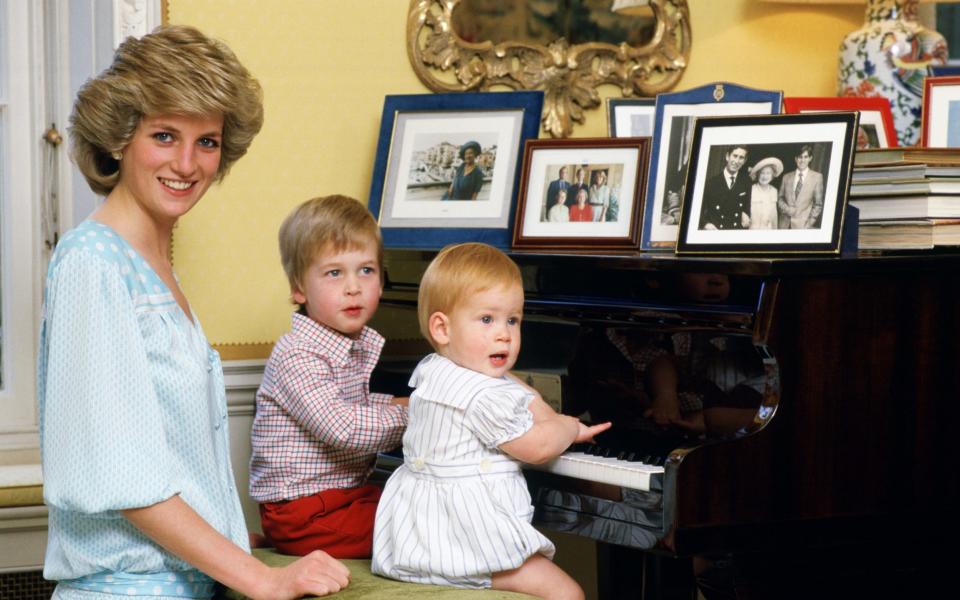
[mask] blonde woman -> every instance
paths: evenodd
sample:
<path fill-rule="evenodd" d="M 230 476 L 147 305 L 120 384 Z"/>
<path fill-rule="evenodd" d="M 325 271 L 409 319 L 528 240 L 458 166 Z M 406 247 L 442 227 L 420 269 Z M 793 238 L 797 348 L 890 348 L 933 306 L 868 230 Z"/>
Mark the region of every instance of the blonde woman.
<path fill-rule="evenodd" d="M 71 117 L 72 154 L 93 191 L 106 197 L 100 208 L 60 240 L 48 270 L 38 363 L 38 382 L 45 499 L 50 515 L 44 577 L 59 581 L 53 597 L 64 600 L 112 599 L 120 595 L 137 598 L 210 598 L 216 580 L 255 599 L 283 599 L 335 592 L 349 583 L 346 567 L 319 551 L 283 569 L 268 568 L 249 554 L 249 540 L 231 468 L 223 375 L 219 356 L 210 346 L 175 277 L 170 254 L 172 228 L 247 150 L 263 122 L 260 86 L 226 46 L 189 27 L 169 26 L 120 44 L 110 68 L 81 87 Z"/>

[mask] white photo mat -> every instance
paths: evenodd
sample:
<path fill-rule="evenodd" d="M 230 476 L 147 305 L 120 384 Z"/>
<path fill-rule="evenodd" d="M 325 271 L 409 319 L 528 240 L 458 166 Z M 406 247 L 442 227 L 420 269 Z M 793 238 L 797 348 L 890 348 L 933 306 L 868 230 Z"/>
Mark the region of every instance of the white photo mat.
<path fill-rule="evenodd" d="M 444 227 L 463 227 L 508 228 L 511 220 L 510 211 L 512 188 L 515 177 L 523 110 L 503 110 L 478 115 L 476 111 L 425 113 L 397 113 L 391 142 L 380 222 L 382 227 L 435 227 L 440 220 Z M 413 153 L 438 140 L 458 145 L 479 138 L 496 146 L 498 152 L 494 166 L 488 201 L 410 200 L 406 199 Z"/>
<path fill-rule="evenodd" d="M 617 238 L 629 236 L 638 180 L 637 167 L 640 149 L 634 148 L 615 148 L 583 149 L 537 149 L 531 156 L 525 202 L 526 208 L 521 230 L 523 236 L 530 238 L 578 237 L 589 238 Z M 540 213 L 539 208 L 545 200 L 548 185 L 547 168 L 556 164 L 571 165 L 622 165 L 622 176 L 617 197 L 619 218 L 614 222 L 570 222 L 566 223 L 542 222 L 537 217 Z"/>
<path fill-rule="evenodd" d="M 826 143 L 831 145 L 830 162 L 824 176 L 824 208 L 820 227 L 816 229 L 730 230 L 702 230 L 693 226 L 689 227 L 686 238 L 687 244 L 737 244 L 746 245 L 799 244 L 831 243 L 835 217 L 834 204 L 841 195 L 838 188 L 843 168 L 842 151 L 847 132 L 846 126 L 842 123 L 808 123 L 804 124 L 763 125 L 747 125 L 738 127 L 704 128 L 699 148 L 696 172 L 689 173 L 688 184 L 693 183 L 690 209 L 692 217 L 699 219 L 702 209 L 705 183 L 709 177 L 707 157 L 711 148 L 755 144 Z M 793 170 L 793 165 L 785 165 L 784 173 Z"/>

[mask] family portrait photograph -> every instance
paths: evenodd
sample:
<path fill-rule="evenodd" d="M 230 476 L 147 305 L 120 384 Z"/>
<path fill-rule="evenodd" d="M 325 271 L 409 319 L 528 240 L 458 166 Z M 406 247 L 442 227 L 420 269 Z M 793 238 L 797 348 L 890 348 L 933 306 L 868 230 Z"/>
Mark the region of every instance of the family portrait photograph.
<path fill-rule="evenodd" d="M 835 249 L 834 240 L 839 244 L 839 232 L 849 186 L 847 167 L 851 159 L 857 112 L 842 113 L 811 113 L 765 117 L 709 118 L 698 120 L 694 133 L 690 170 L 681 212 L 678 251 L 694 246 L 722 250 L 763 248 L 767 251 Z"/>
<path fill-rule="evenodd" d="M 697 226 L 700 230 L 724 230 L 737 229 L 760 230 L 791 229 L 818 229 L 822 224 L 825 184 L 824 171 L 829 165 L 833 146 L 827 142 L 746 144 L 712 147 L 709 152 L 707 171 L 709 175 L 703 187 L 702 208 Z"/>
<path fill-rule="evenodd" d="M 622 195 L 621 188 L 623 165 L 617 164 L 592 164 L 571 165 L 548 165 L 546 172 L 545 191 L 540 213 L 540 222 L 562 223 L 571 222 L 597 223 L 616 222 L 619 217 L 619 200 Z M 574 174 L 572 182 L 568 177 L 570 173 Z"/>
<path fill-rule="evenodd" d="M 638 244 L 638 224 L 649 154 L 649 138 L 585 138 L 560 140 L 529 140 L 526 145 L 514 237 L 514 246 L 545 248 L 584 248 L 597 247 L 634 249 Z"/>

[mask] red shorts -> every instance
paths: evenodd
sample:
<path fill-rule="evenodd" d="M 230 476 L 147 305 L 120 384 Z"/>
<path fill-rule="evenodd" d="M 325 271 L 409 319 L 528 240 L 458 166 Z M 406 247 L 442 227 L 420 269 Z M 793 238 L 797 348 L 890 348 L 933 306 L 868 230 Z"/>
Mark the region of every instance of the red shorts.
<path fill-rule="evenodd" d="M 373 484 L 358 488 L 325 490 L 314 495 L 283 502 L 263 503 L 259 506 L 263 531 L 268 543 L 282 553 L 303 556 L 319 548 L 336 558 L 370 558 L 375 514 L 382 490 Z"/>

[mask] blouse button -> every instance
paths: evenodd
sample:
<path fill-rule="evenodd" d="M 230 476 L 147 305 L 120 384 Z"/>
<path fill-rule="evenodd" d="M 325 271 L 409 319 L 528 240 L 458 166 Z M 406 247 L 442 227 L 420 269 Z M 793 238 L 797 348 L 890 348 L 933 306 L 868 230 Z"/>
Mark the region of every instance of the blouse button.
<path fill-rule="evenodd" d="M 413 462 L 413 466 L 418 470 L 420 470 L 424 468 L 425 464 L 423 460 L 419 458 L 415 458 Z"/>

